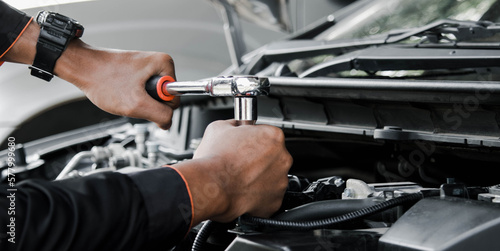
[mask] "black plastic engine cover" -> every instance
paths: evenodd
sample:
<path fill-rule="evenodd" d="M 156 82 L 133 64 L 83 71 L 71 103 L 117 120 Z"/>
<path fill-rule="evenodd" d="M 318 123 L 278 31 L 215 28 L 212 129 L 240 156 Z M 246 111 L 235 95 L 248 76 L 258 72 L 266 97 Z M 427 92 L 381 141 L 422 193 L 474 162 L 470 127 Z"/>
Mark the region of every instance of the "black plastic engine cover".
<path fill-rule="evenodd" d="M 324 230 L 318 230 L 302 232 L 279 232 L 239 235 L 230 245 L 225 251 L 244 251 L 248 250 L 257 251 L 280 251 L 282 250 L 295 251 L 340 250 L 362 251 L 377 250 L 378 240 L 382 234 L 376 232 L 339 230 Z"/>
<path fill-rule="evenodd" d="M 453 197 L 446 197 L 442 199 L 438 197 L 432 197 L 421 200 L 403 215 L 379 240 L 380 245 L 379 250 L 396 251 L 422 250 L 445 251 L 496 250 L 500 250 L 500 244 L 498 238 L 500 231 L 500 205 L 483 201 L 469 200 Z"/>

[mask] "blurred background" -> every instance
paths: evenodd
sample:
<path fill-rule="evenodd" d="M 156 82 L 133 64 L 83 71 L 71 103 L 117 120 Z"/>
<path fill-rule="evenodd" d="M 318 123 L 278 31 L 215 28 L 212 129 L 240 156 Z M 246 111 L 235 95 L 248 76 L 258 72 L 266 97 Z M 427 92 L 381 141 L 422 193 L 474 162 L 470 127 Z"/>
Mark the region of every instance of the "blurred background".
<path fill-rule="evenodd" d="M 54 11 L 70 17 L 80 22 L 85 28 L 82 40 L 94 46 L 128 50 L 162 51 L 169 54 L 174 58 L 177 80 L 195 80 L 218 75 L 231 65 L 220 12 L 207 0 L 99 0 L 93 1 L 71 0 L 6 0 L 7 3 L 33 16 L 40 10 Z M 116 117 L 100 110 L 88 101 L 79 89 L 56 77 L 50 83 L 31 76 L 26 65 L 6 63 L 0 69 L 0 149 L 5 149 L 5 139 L 10 136 L 16 137 L 18 142 L 25 142 L 72 129 L 107 121 Z M 352 1 L 308 0 L 291 0 L 293 8 L 289 11 L 294 17 L 294 28 L 300 29 Z M 271 41 L 286 37 L 287 33 L 279 31 L 272 31 L 242 20 L 241 24 L 247 53 Z"/>

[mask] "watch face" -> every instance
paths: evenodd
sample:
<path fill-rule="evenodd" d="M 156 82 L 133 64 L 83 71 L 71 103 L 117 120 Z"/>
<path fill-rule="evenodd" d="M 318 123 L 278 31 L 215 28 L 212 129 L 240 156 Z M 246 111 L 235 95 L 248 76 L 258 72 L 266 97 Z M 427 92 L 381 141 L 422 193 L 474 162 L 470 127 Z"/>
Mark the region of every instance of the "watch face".
<path fill-rule="evenodd" d="M 60 36 L 64 36 L 69 40 L 75 37 L 80 38 L 83 34 L 84 29 L 82 25 L 77 21 L 73 19 L 55 12 L 41 11 L 37 14 L 36 19 L 37 23 L 42 27 L 50 28 L 53 32 L 61 33 Z"/>

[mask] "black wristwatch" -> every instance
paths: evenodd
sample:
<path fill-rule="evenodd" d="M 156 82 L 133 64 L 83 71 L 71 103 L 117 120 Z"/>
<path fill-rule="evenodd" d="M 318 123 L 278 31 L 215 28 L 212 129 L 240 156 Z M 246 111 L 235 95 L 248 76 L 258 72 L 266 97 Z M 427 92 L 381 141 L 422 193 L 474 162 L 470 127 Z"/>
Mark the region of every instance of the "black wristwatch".
<path fill-rule="evenodd" d="M 83 34 L 84 29 L 82 25 L 75 20 L 57 13 L 46 11 L 39 11 L 35 19 L 41 28 L 36 48 L 36 53 L 33 65 L 29 67 L 31 70 L 31 75 L 38 77 L 47 81 L 50 81 L 54 76 L 53 71 L 56 62 L 69 43 L 74 38 L 80 38 Z"/>

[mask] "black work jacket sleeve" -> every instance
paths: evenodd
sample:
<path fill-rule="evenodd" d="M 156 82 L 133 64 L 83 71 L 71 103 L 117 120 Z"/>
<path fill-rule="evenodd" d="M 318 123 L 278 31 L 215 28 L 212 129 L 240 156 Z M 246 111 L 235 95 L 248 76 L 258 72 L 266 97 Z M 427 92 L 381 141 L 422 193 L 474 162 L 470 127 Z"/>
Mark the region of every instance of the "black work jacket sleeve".
<path fill-rule="evenodd" d="M 0 59 L 14 43 L 22 33 L 27 26 L 31 19 L 31 17 L 20 11 L 13 8 L 7 4 L 0 0 Z"/>
<path fill-rule="evenodd" d="M 101 173 L 78 179 L 51 182 L 39 180 L 31 180 L 15 183 L 15 176 L 11 186 L 0 186 L 0 250 L 110 250 L 142 250 L 148 247 L 155 247 L 147 250 L 162 250 L 182 240 L 191 226 L 192 214 L 192 202 L 188 187 L 181 174 L 172 168 L 163 167 L 125 174 L 115 172 Z M 0 59 L 19 37 L 32 18 L 0 1 Z"/>
<path fill-rule="evenodd" d="M 52 251 L 63 250 L 166 250 L 182 240 L 190 229 L 192 217 L 192 203 L 190 194 L 184 179 L 174 168 L 162 167 L 127 174 L 112 172 L 105 172 L 75 179 L 56 181 L 28 180 L 7 186 L 0 186 L 0 250 L 48 250 Z"/>

